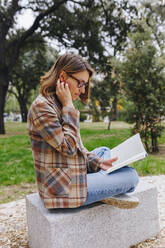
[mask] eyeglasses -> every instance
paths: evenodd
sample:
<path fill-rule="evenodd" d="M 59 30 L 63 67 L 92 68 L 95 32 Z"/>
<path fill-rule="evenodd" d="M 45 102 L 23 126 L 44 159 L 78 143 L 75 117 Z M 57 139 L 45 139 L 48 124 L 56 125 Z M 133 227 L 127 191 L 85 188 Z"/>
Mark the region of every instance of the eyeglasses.
<path fill-rule="evenodd" d="M 86 82 L 80 80 L 68 73 L 66 73 L 67 75 L 77 81 L 78 87 L 79 88 L 83 87 L 84 85 L 86 89 L 88 87 L 88 83 L 84 83 Z"/>

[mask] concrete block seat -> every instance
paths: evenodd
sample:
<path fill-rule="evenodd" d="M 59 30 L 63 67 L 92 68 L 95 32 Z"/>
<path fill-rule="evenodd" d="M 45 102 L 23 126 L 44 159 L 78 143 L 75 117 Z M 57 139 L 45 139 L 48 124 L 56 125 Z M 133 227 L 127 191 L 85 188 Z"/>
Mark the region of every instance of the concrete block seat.
<path fill-rule="evenodd" d="M 127 248 L 149 238 L 158 234 L 160 230 L 159 227 L 159 223 L 157 201 L 157 188 L 151 184 L 140 181 L 135 192 L 130 193 L 139 198 L 140 202 L 139 206 L 137 208 L 128 210 L 115 208 L 115 207 L 101 203 L 95 203 L 88 206 L 72 209 L 57 209 L 49 210 L 44 207 L 42 201 L 37 193 L 26 196 L 26 204 L 28 228 L 29 244 L 31 248 L 101 248 Z"/>

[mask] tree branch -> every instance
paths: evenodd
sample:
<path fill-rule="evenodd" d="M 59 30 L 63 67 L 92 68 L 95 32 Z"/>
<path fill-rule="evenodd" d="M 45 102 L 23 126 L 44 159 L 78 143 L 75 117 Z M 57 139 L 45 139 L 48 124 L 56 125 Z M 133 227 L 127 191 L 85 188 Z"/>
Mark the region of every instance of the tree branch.
<path fill-rule="evenodd" d="M 8 93 L 13 94 L 18 100 L 18 96 L 12 89 L 8 89 Z"/>
<path fill-rule="evenodd" d="M 8 48 L 11 47 L 12 47 L 12 53 L 13 55 L 11 59 L 10 60 L 9 68 L 13 68 L 13 66 L 19 55 L 19 52 L 21 48 L 24 44 L 24 41 L 34 33 L 40 26 L 40 21 L 46 16 L 47 16 L 58 9 L 61 5 L 67 2 L 69 0 L 61 0 L 57 2 L 51 7 L 45 11 L 41 12 L 36 18 L 33 23 L 31 27 L 27 30 L 18 38 L 18 37 L 12 41 L 13 42 L 8 44 Z M 17 0 L 12 0 L 15 1 L 19 1 Z"/>
<path fill-rule="evenodd" d="M 102 0 L 100 0 L 101 4 L 102 7 L 106 18 L 105 17 L 106 22 L 106 26 L 108 23 L 108 14 L 104 6 L 104 4 Z"/>
<path fill-rule="evenodd" d="M 82 3 L 79 1 L 71 0 L 71 2 L 72 2 L 79 5 L 83 6 L 90 7 L 95 3 L 95 0 L 88 0 L 88 2 L 86 4 Z"/>
<path fill-rule="evenodd" d="M 31 35 L 32 35 L 32 32 L 33 34 L 35 30 L 37 30 L 40 25 L 40 21 L 46 16 L 47 16 L 53 12 L 53 11 L 57 10 L 60 6 L 68 1 L 69 0 L 62 0 L 57 3 L 56 3 L 51 7 L 45 11 L 40 13 L 36 18 L 34 22 L 30 28 L 26 31 L 25 32 L 20 39 L 19 42 L 18 42 L 20 47 L 22 46 L 24 41 Z"/>
<path fill-rule="evenodd" d="M 2 33 L 3 37 L 1 37 L 1 39 L 5 37 L 8 32 L 9 28 L 11 28 L 14 22 L 14 17 L 17 11 L 18 11 L 22 8 L 18 5 L 18 1 L 20 0 L 12 0 L 11 4 L 9 5 L 7 9 L 3 8 L 2 9 L 0 12 L 0 20 L 1 24 L 0 27 L 1 35 Z"/>
<path fill-rule="evenodd" d="M 10 60 L 9 68 L 13 68 L 13 66 L 19 55 L 19 52 L 21 48 L 24 44 L 25 40 L 26 40 L 40 27 L 40 21 L 44 19 L 44 17 L 45 17 L 54 12 L 58 10 L 60 6 L 68 2 L 71 2 L 82 5 L 87 6 L 87 4 L 84 4 L 79 2 L 75 0 L 56 0 L 53 5 L 46 10 L 38 14 L 38 15 L 35 19 L 31 27 L 23 33 L 22 34 L 18 39 L 18 37 L 14 39 L 11 43 L 8 44 L 8 48 L 12 46 L 11 50 L 13 55 L 11 59 Z M 88 4 L 92 3 L 95 0 L 88 0 Z M 13 0 L 15 3 L 19 1 L 20 0 Z"/>

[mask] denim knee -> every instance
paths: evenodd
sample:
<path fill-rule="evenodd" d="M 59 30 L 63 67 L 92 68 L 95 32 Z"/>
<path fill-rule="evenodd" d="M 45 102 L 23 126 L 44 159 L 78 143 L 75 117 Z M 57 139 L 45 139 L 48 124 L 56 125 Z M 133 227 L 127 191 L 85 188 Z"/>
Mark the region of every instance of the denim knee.
<path fill-rule="evenodd" d="M 137 172 L 134 168 L 130 167 L 130 168 L 132 171 L 133 176 L 133 180 L 135 187 L 139 182 L 139 177 Z"/>
<path fill-rule="evenodd" d="M 98 148 L 103 149 L 106 151 L 110 151 L 110 148 L 105 146 L 102 146 Z"/>
<path fill-rule="evenodd" d="M 133 192 L 134 191 L 136 187 L 139 182 L 139 177 L 135 169 L 133 168 L 128 166 L 129 169 L 131 173 L 131 179 L 130 177 L 131 181 L 131 190 L 130 188 L 129 192 Z"/>

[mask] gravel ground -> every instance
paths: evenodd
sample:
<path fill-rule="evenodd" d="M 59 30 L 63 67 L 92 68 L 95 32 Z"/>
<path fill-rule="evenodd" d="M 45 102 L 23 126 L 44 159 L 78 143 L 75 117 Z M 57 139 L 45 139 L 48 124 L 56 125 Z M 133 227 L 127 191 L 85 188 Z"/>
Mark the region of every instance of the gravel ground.
<path fill-rule="evenodd" d="M 25 199 L 15 201 L 4 204 L 0 204 L 0 248 L 29 248 L 28 244 L 27 227 L 26 218 L 26 214 Z M 165 248 L 165 175 L 161 175 L 159 176 L 153 176 L 141 177 L 142 180 L 152 183 L 157 186 L 158 192 L 158 205 L 160 222 L 160 226 L 161 230 L 159 235 L 143 242 L 142 242 L 135 246 L 130 247 L 133 248 Z"/>

